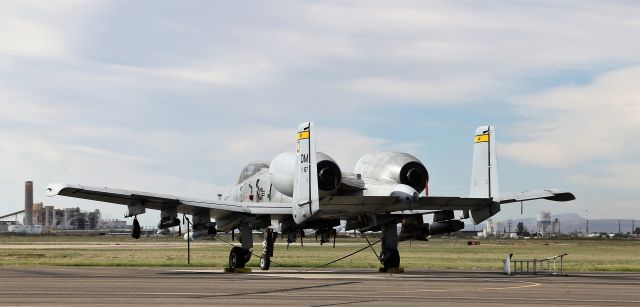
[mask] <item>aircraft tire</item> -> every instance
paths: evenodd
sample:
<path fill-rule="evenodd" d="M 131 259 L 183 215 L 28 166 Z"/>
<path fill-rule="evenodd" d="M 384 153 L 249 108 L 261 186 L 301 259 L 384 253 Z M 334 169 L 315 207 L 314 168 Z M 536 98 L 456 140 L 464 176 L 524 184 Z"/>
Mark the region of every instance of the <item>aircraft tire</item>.
<path fill-rule="evenodd" d="M 385 269 L 394 268 L 398 268 L 400 265 L 400 257 L 399 253 L 397 249 L 387 249 L 389 250 L 384 250 L 380 255 Z"/>
<path fill-rule="evenodd" d="M 230 252 L 229 259 L 229 268 L 233 270 L 237 269 L 238 268 L 244 268 L 247 261 L 246 253 L 242 248 L 234 246 L 231 250 Z"/>
<path fill-rule="evenodd" d="M 271 261 L 270 258 L 270 256 L 266 254 L 262 254 L 261 256 L 260 263 L 260 269 L 263 270 L 269 270 Z"/>
<path fill-rule="evenodd" d="M 245 264 L 248 263 L 252 255 L 251 250 L 247 250 L 243 249 L 244 255 L 244 262 Z"/>

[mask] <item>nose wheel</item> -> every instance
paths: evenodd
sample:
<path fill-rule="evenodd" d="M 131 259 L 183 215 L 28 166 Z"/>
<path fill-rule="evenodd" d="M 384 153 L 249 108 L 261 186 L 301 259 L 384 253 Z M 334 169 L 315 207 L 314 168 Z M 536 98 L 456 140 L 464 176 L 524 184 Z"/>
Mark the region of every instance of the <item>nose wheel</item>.
<path fill-rule="evenodd" d="M 263 253 L 260 260 L 260 270 L 269 270 L 271 261 L 271 257 L 273 256 L 274 244 L 277 237 L 278 233 L 273 231 L 271 228 L 267 228 L 264 233 L 263 238 L 264 236 L 263 245 Z"/>
<path fill-rule="evenodd" d="M 263 270 L 269 270 L 271 261 L 271 257 L 267 254 L 263 254 L 261 255 L 260 264 L 260 269 Z"/>

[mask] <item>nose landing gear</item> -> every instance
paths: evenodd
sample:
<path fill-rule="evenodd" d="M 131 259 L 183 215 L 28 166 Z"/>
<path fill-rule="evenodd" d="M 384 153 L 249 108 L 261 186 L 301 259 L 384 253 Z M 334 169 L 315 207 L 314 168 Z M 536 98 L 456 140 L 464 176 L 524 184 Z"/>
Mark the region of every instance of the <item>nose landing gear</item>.
<path fill-rule="evenodd" d="M 264 233 L 263 248 L 263 253 L 260 260 L 260 266 L 261 270 L 267 270 L 270 268 L 271 258 L 273 255 L 273 251 L 274 243 L 277 237 L 277 232 L 273 232 L 269 227 Z"/>

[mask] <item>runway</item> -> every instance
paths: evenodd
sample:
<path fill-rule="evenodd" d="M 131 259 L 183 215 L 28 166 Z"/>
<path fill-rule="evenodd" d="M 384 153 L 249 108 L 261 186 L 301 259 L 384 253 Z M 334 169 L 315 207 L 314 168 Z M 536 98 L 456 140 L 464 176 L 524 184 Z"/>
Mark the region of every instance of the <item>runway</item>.
<path fill-rule="evenodd" d="M 261 271 L 255 268 L 253 273 L 222 273 L 223 270 L 168 268 L 53 267 L 1 267 L 0 272 L 0 305 L 45 305 L 49 306 L 90 305 L 119 305 L 123 304 L 144 305 L 197 305 L 312 306 L 384 306 L 395 305 L 422 306 L 426 304 L 435 305 L 511 305 L 515 304 L 640 306 L 640 273 L 573 273 L 568 276 L 505 276 L 499 273 L 480 272 L 424 271 L 409 270 L 402 274 L 390 274 L 378 273 L 373 270 L 323 270 L 308 272 L 292 270 Z"/>

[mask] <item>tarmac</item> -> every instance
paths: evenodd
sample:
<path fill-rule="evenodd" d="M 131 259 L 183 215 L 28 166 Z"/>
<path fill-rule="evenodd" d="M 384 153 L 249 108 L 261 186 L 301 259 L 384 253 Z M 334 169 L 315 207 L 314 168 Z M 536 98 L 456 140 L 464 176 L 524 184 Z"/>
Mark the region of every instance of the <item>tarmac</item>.
<path fill-rule="evenodd" d="M 379 273 L 372 269 L 362 269 L 316 270 L 312 271 L 276 269 L 264 272 L 254 268 L 252 273 L 224 273 L 221 269 L 163 268 L 82 267 L 0 267 L 0 305 L 37 305 L 56 306 L 87 305 L 215 305 L 290 306 L 364 306 L 485 305 L 489 306 L 521 304 L 525 305 L 640 306 L 640 273 L 571 273 L 567 276 L 541 275 L 524 275 L 508 276 L 495 272 L 432 271 L 407 270 L 401 274 Z"/>

